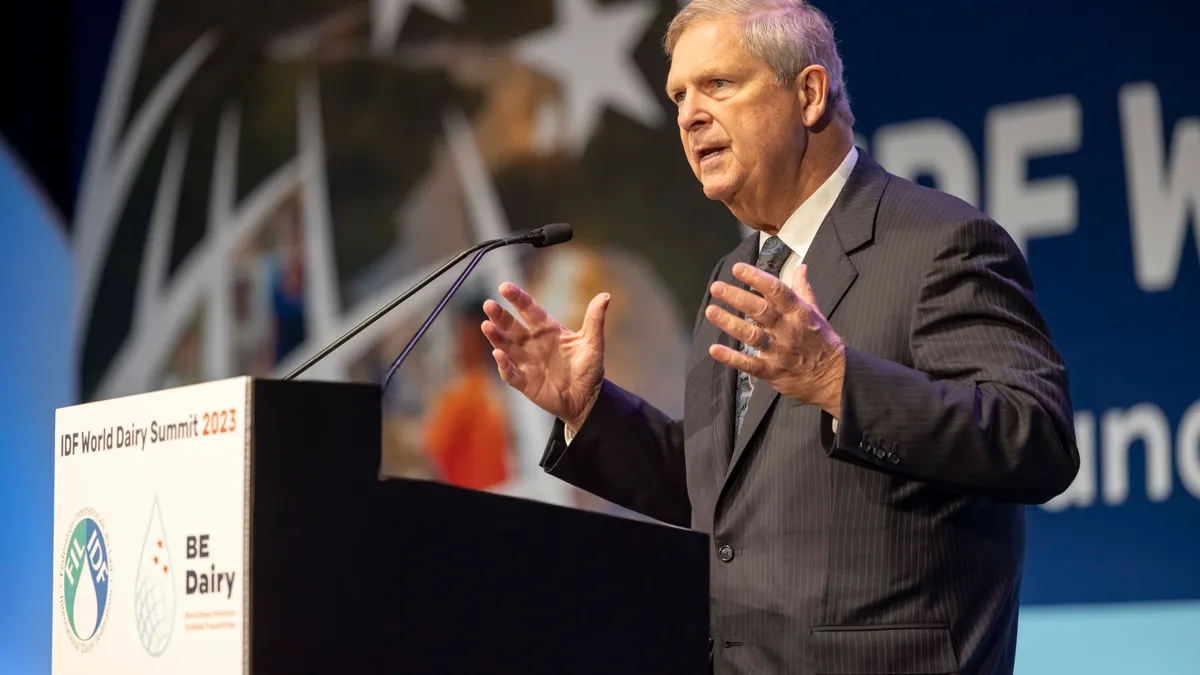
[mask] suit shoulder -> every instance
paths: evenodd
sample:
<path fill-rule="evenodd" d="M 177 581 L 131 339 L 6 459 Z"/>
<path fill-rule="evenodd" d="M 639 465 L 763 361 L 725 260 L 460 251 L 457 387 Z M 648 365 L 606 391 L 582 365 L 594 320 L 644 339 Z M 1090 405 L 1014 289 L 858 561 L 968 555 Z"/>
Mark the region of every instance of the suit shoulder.
<path fill-rule="evenodd" d="M 984 212 L 959 197 L 921 185 L 889 173 L 887 185 L 881 197 L 877 217 L 878 235 L 922 238 L 936 246 L 958 243 L 972 249 L 981 244 L 989 248 L 997 248 L 1017 257 L 1023 257 L 1016 243 L 1002 226 Z"/>
<path fill-rule="evenodd" d="M 976 220 L 991 220 L 988 216 L 979 209 L 958 197 L 942 191 L 917 184 L 909 180 L 889 173 L 887 185 L 883 193 L 880 204 L 880 215 L 917 224 L 933 224 L 944 225 L 948 223 Z"/>

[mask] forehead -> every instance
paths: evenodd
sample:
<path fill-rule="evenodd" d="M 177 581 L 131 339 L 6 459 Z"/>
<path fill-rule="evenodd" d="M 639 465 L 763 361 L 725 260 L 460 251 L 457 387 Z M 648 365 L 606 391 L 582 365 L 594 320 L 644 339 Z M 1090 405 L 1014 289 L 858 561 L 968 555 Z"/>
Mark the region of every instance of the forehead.
<path fill-rule="evenodd" d="M 699 21 L 686 29 L 677 42 L 671 56 L 671 64 L 666 86 L 682 84 L 699 75 L 723 69 L 736 68 L 743 69 L 753 67 L 757 59 L 743 49 L 737 34 L 737 20 L 731 17 L 718 17 Z"/>

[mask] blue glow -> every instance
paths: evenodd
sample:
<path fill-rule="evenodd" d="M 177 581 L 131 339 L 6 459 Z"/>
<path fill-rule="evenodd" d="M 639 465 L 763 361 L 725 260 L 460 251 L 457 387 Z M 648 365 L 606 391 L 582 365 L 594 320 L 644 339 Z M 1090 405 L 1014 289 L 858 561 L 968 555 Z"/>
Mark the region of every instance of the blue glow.
<path fill-rule="evenodd" d="M 0 372 L 5 380 L 0 390 L 0 543 L 0 579 L 4 580 L 0 604 L 0 674 L 49 673 L 54 549 L 52 540 L 54 409 L 75 403 L 72 336 L 72 263 L 67 242 L 55 214 L 47 208 L 21 168 L 0 141 L 0 290 L 0 312 L 4 328 L 0 332 Z"/>
<path fill-rule="evenodd" d="M 1140 673 L 1159 675 L 1194 675 L 1200 667 L 1200 601 L 1073 606 L 1022 607 L 1017 653 L 1016 675 L 1032 675 L 1078 673 L 1122 675 Z"/>

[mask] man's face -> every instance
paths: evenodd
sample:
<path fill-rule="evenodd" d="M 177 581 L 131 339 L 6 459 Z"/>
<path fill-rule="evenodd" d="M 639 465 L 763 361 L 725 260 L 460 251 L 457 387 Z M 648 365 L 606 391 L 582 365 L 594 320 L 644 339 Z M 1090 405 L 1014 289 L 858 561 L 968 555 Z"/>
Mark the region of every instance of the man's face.
<path fill-rule="evenodd" d="M 735 19 L 723 17 L 698 23 L 684 32 L 673 51 L 666 92 L 678 108 L 678 121 L 683 149 L 708 198 L 723 201 L 735 211 L 759 209 L 782 182 L 794 180 L 805 151 L 806 135 L 802 117 L 803 100 L 797 90 L 780 86 L 767 63 L 742 49 Z"/>

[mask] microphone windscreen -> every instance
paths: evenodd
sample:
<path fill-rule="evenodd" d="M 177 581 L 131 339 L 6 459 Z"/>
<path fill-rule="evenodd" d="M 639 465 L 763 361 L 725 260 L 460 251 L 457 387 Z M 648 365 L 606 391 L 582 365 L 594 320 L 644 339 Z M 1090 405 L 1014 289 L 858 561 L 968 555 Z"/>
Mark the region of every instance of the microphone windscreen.
<path fill-rule="evenodd" d="M 533 244 L 536 247 L 545 247 L 567 242 L 571 240 L 573 235 L 573 230 L 571 225 L 566 223 L 552 223 L 544 226 L 540 229 L 543 235 L 541 241 Z"/>

